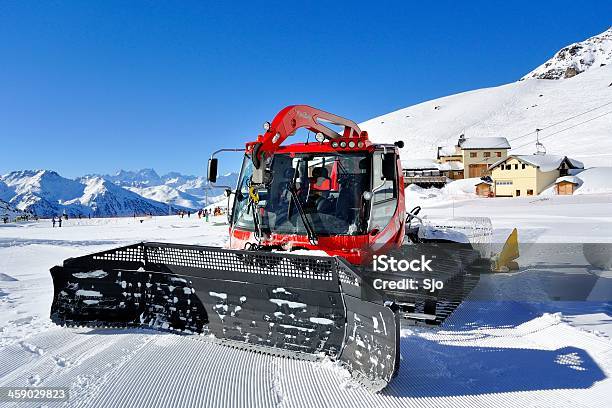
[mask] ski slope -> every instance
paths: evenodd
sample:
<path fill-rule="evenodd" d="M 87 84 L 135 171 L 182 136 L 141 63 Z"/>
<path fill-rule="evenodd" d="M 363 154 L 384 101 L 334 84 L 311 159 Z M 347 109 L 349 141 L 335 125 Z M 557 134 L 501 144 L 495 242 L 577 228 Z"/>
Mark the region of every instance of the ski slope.
<path fill-rule="evenodd" d="M 187 337 L 144 330 L 67 329 L 55 326 L 48 318 L 52 295 L 52 284 L 48 269 L 64 259 L 143 240 L 222 246 L 228 237 L 224 217 L 214 217 L 208 222 L 194 218 L 165 217 L 70 220 L 54 230 L 48 220 L 0 227 L 0 386 L 68 386 L 71 397 L 65 407 L 158 407 L 177 406 L 244 407 L 418 407 L 473 406 L 604 407 L 612 391 L 612 333 L 609 302 L 524 303 L 500 297 L 499 301 L 465 301 L 445 325 L 436 329 L 404 327 L 401 339 L 402 360 L 399 375 L 382 394 L 370 394 L 352 381 L 346 371 L 329 361 L 315 363 L 267 356 L 213 344 L 198 337 Z M 496 236 L 505 236 L 511 227 L 518 226 L 522 242 L 553 242 L 568 239 L 567 224 L 573 222 L 571 241 L 610 241 L 612 195 L 555 196 L 533 203 L 523 200 L 497 200 L 457 198 L 454 209 L 440 201 L 426 211 L 431 219 L 476 212 L 492 217 Z M 521 291 L 525 276 L 514 274 L 483 277 L 478 287 Z M 599 290 L 609 290 L 610 272 L 600 272 Z M 0 402 L 0 406 L 37 406 L 41 404 L 11 404 Z M 586 212 L 576 216 L 575 210 Z"/>
<path fill-rule="evenodd" d="M 360 124 L 361 129 L 367 130 L 372 141 L 392 143 L 402 139 L 406 145 L 401 151 L 403 160 L 419 158 L 436 159 L 437 146 L 456 144 L 459 135 L 464 133 L 466 137 L 506 137 L 512 147 L 508 154 L 530 154 L 535 152 L 536 128 L 544 129 L 538 135 L 549 154 L 565 155 L 583 162 L 586 168 L 596 166 L 612 166 L 612 64 L 593 68 L 574 77 L 560 80 L 533 79 L 523 80 L 501 86 L 470 91 L 425 102 L 374 118 Z"/>

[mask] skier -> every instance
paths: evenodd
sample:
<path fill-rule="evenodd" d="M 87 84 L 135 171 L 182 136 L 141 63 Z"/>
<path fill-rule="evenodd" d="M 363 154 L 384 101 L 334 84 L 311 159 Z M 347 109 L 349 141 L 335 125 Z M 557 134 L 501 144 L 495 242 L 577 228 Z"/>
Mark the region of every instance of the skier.
<path fill-rule="evenodd" d="M 58 227 L 60 227 L 61 229 L 62 223 L 62 217 L 58 217 Z"/>
<path fill-rule="evenodd" d="M 53 228 L 55 228 L 56 220 L 55 216 L 52 217 L 52 222 Z"/>
<path fill-rule="evenodd" d="M 188 217 L 189 219 L 191 214 L 191 213 L 190 209 L 187 213 Z"/>
<path fill-rule="evenodd" d="M 210 211 L 206 210 L 205 209 L 205 214 L 206 222 L 210 221 L 209 220 L 209 215 Z"/>

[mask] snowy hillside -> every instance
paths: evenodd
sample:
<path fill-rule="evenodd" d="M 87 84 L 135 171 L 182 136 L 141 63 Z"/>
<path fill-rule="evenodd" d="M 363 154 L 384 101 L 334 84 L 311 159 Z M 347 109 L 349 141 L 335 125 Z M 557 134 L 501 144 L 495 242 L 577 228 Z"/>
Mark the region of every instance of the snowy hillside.
<path fill-rule="evenodd" d="M 134 214 L 148 214 L 163 215 L 168 214 L 169 209 L 167 204 L 144 198 L 133 192 L 120 187 L 100 177 L 93 177 L 86 181 L 83 195 L 65 203 L 66 206 L 82 206 L 86 209 L 91 209 L 92 215 L 99 216 L 130 216 Z"/>
<path fill-rule="evenodd" d="M 612 64 L 594 67 L 579 75 L 559 81 L 533 79 L 520 81 L 497 87 L 480 89 L 428 101 L 377 117 L 360 124 L 361 128 L 368 131 L 373 140 L 383 142 L 405 141 L 405 146 L 402 150 L 403 159 L 425 158 L 436 159 L 436 146 L 456 143 L 459 135 L 464 133 L 467 138 L 503 136 L 509 140 L 512 148 L 510 154 L 532 154 L 535 150 L 535 128 L 541 128 L 540 139 L 549 153 L 567 155 L 583 162 L 586 167 L 612 165 Z M 608 35 L 605 47 L 612 47 L 612 38 Z"/>
<path fill-rule="evenodd" d="M 14 209 L 31 212 L 41 217 L 49 217 L 65 213 L 71 216 L 113 216 L 151 213 L 155 215 L 163 215 L 168 213 L 168 205 L 163 203 L 142 197 L 135 193 L 118 186 L 100 177 L 87 177 L 76 180 L 68 179 L 51 170 L 26 170 L 16 171 L 0 177 L 0 198 L 8 202 Z"/>
<path fill-rule="evenodd" d="M 211 203 L 217 202 L 223 194 L 223 189 L 210 186 L 204 176 L 184 175 L 177 172 L 171 172 L 161 176 L 153 169 L 142 169 L 137 171 L 131 171 L 121 170 L 114 175 L 92 175 L 102 177 L 116 184 L 147 198 L 176 206 L 181 206 L 194 209 L 203 207 Z M 229 173 L 218 178 L 217 185 L 235 186 L 238 177 L 237 173 Z"/>
<path fill-rule="evenodd" d="M 24 215 L 24 212 L 16 209 L 7 202 L 1 199 L 0 200 L 0 222 L 3 222 L 2 218 L 7 217 L 11 221 L 15 219 L 17 217 Z"/>
<path fill-rule="evenodd" d="M 581 73 L 591 68 L 598 67 L 612 63 L 612 27 L 600 34 L 583 41 L 566 46 L 557 52 L 553 57 L 537 68 L 522 78 L 523 79 L 535 78 L 540 79 L 557 79 L 568 78 Z"/>
<path fill-rule="evenodd" d="M 203 207 L 203 203 L 200 198 L 181 191 L 179 189 L 166 185 L 157 185 L 159 186 L 143 187 L 125 187 L 129 190 L 144 197 L 157 201 L 194 209 Z"/>

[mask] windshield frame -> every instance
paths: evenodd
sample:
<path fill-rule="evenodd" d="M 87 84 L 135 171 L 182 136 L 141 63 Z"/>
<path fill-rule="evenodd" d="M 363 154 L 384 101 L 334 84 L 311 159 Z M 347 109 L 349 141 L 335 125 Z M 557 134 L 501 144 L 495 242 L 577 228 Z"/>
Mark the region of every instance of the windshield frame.
<path fill-rule="evenodd" d="M 350 236 L 367 234 L 367 222 L 370 208 L 369 203 L 363 200 L 363 192 L 371 190 L 371 152 L 361 150 L 354 152 L 340 152 L 276 153 L 268 163 L 273 178 L 267 185 L 266 193 L 267 197 L 287 191 L 286 199 L 280 198 L 265 204 L 266 211 L 264 212 L 266 220 L 262 223 L 270 232 L 283 235 L 310 235 L 297 208 L 291 209 L 294 194 L 289 190 L 289 186 L 294 184 L 299 173 L 294 166 L 302 164 L 307 168 L 306 172 L 311 172 L 318 164 L 311 165 L 320 158 L 322 162 L 336 166 L 335 188 L 343 190 L 343 200 L 349 204 L 338 206 L 340 190 L 328 189 L 326 199 L 333 203 L 333 209 L 323 213 L 311 208 L 307 204 L 312 197 L 309 184 L 307 193 L 299 200 L 302 206 L 310 209 L 304 214 L 312 226 L 316 236 L 332 236 L 337 235 Z M 250 155 L 245 154 L 237 184 L 232 210 L 231 226 L 242 230 L 255 231 L 255 227 L 248 203 L 248 186 L 253 167 Z M 278 185 L 286 181 L 281 179 L 281 172 L 288 172 L 290 168 L 286 163 L 290 161 L 292 163 L 294 179 L 283 188 Z M 274 208 L 284 204 L 289 206 L 285 223 L 275 224 L 280 213 Z M 311 173 L 308 180 L 313 178 Z M 362 160 L 366 160 L 364 166 Z"/>

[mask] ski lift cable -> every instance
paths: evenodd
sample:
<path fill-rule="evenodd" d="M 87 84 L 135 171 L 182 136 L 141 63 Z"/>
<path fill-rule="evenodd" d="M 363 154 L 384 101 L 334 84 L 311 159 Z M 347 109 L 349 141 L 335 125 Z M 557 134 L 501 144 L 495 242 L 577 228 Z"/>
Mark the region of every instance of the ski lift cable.
<path fill-rule="evenodd" d="M 584 121 L 567 127 L 554 132 L 548 135 L 539 138 L 540 141 L 565 131 L 582 125 L 589 122 L 607 115 L 612 113 L 612 111 L 608 111 L 608 112 L 602 114 Z M 515 150 L 532 144 L 532 142 L 529 142 L 514 148 L 510 149 L 511 150 Z"/>
<path fill-rule="evenodd" d="M 599 109 L 612 104 L 612 100 L 604 104 L 591 108 L 588 110 L 553 123 L 546 126 L 538 129 L 540 131 L 547 129 L 576 118 Z M 535 130 L 530 132 L 514 138 L 508 140 L 508 142 L 512 142 L 534 134 L 537 132 Z M 522 145 L 518 147 L 509 149 L 512 150 L 517 149 L 526 146 Z M 504 145 L 502 144 L 497 145 L 491 148 L 501 147 Z M 557 132 L 550 135 L 544 136 L 547 137 L 551 136 L 559 132 Z M 598 116 L 592 119 L 595 119 L 605 115 Z M 583 122 L 577 125 L 590 121 L 590 120 Z M 530 144 L 533 142 L 526 143 L 526 145 Z M 560 131 L 566 130 L 565 128 Z"/>
<path fill-rule="evenodd" d="M 608 105 L 612 104 L 612 101 L 606 103 L 590 109 L 581 113 L 569 117 L 541 128 L 539 128 L 539 131 L 545 130 L 547 129 L 581 116 L 599 109 Z M 510 141 L 514 141 L 519 139 L 530 135 L 536 133 L 536 131 L 532 131 L 530 132 L 512 139 L 510 139 Z"/>

